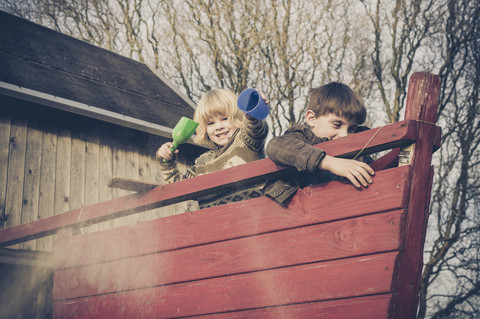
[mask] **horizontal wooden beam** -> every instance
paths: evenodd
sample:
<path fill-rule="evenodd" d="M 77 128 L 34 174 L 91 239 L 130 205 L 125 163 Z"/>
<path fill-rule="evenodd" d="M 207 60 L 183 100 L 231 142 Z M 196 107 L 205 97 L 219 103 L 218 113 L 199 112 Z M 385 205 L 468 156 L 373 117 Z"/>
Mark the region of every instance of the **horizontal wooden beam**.
<path fill-rule="evenodd" d="M 54 234 L 60 229 L 67 227 L 81 227 L 148 210 L 188 200 L 193 200 L 213 192 L 229 190 L 263 182 L 269 179 L 279 178 L 296 172 L 295 168 L 276 166 L 269 158 L 253 162 L 170 184 L 157 187 L 150 191 L 143 194 L 134 194 L 114 199 L 34 221 L 5 229 L 0 231 L 0 247 L 5 247 L 22 242 Z M 325 150 L 327 154 L 332 156 L 352 158 L 356 156 L 365 155 L 411 144 L 416 140 L 417 125 L 428 125 L 413 120 L 396 123 L 354 134 L 347 137 L 319 144 L 315 146 Z"/>
<path fill-rule="evenodd" d="M 223 313 L 230 311 L 255 309 L 319 301 L 329 301 L 335 299 L 386 294 L 390 292 L 392 278 L 397 252 L 391 252 L 382 254 L 300 265 L 290 267 L 271 269 L 267 271 L 244 273 L 232 276 L 211 278 L 204 280 L 161 286 L 155 286 L 140 290 L 133 290 L 115 294 L 104 294 L 76 299 L 54 301 L 54 313 L 73 314 L 75 318 L 120 317 L 152 317 L 173 318 Z"/>
<path fill-rule="evenodd" d="M 233 312 L 218 313 L 213 316 L 209 315 L 195 317 L 195 319 L 230 319 L 234 318 L 239 319 L 252 319 L 263 318 L 267 319 L 286 318 L 332 318 L 334 315 L 336 319 L 355 318 L 367 318 L 371 319 L 380 318 L 387 318 L 388 314 L 388 307 L 391 297 L 391 293 L 371 296 L 323 301 L 312 302 L 273 307 L 244 310 Z"/>
<path fill-rule="evenodd" d="M 327 262 L 333 260 L 392 251 L 399 249 L 401 216 L 403 209 L 391 212 L 377 214 L 281 231 L 191 247 L 183 249 L 114 260 L 75 268 L 56 269 L 53 296 L 54 300 L 71 299 L 109 293 L 117 293 L 137 289 L 146 289 L 153 286 L 161 286 L 208 279 L 208 278 L 230 276 L 248 272 L 259 271 L 318 262 Z M 92 249 L 89 251 L 102 254 L 102 250 Z M 92 285 L 91 282 L 101 282 L 101 285 Z M 117 242 L 117 247 L 124 247 L 121 242 Z M 341 238 L 340 234 L 349 234 L 345 238 Z M 80 252 L 69 245 L 73 252 Z M 108 241 L 109 237 L 103 237 L 103 241 Z M 219 231 L 213 227 L 210 231 Z M 142 235 L 137 233 L 138 238 Z"/>
<path fill-rule="evenodd" d="M 294 228 L 302 228 L 321 223 L 330 223 L 337 220 L 344 220 L 378 213 L 404 209 L 404 191 L 409 188 L 410 166 L 403 166 L 377 172 L 374 183 L 363 189 L 357 189 L 348 183 L 339 181 L 309 187 L 299 190 L 286 208 L 266 196 L 220 206 L 215 206 L 188 213 L 160 218 L 133 226 L 113 228 L 80 236 L 72 236 L 68 229 L 62 230 L 62 239 L 55 242 L 55 269 L 62 269 L 93 264 L 99 264 L 118 259 L 128 259 L 141 256 L 228 241 L 241 238 L 249 238 L 268 233 L 277 233 Z M 92 254 L 91 251 L 100 251 L 100 254 Z M 344 202 L 347 191 L 349 200 Z"/>

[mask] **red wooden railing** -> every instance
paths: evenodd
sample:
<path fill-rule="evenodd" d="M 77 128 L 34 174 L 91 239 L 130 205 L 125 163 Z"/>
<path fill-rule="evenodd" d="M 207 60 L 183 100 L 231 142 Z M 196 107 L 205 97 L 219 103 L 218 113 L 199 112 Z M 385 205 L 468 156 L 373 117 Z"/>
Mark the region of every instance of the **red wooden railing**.
<path fill-rule="evenodd" d="M 414 317 L 416 306 L 432 174 L 430 164 L 433 147 L 439 147 L 440 129 L 435 126 L 439 77 L 426 73 L 415 73 L 410 79 L 405 121 L 370 130 L 341 139 L 319 144 L 329 155 L 348 157 L 412 145 L 402 156 L 407 156 L 407 165 L 391 169 L 397 160 L 398 148 L 372 164 L 377 171 L 373 183 L 366 189 L 358 190 L 350 184 L 337 181 L 305 188 L 299 191 L 286 208 L 265 197 L 244 201 L 89 234 L 73 235 L 69 229 L 139 212 L 201 196 L 220 189 L 236 188 L 295 173 L 294 169 L 277 166 L 267 159 L 156 188 L 146 193 L 130 195 L 0 231 L 0 246 L 6 246 L 59 232 L 55 241 L 54 314 L 55 318 L 142 317 L 170 318 L 199 316 L 203 318 L 407 318 Z"/>

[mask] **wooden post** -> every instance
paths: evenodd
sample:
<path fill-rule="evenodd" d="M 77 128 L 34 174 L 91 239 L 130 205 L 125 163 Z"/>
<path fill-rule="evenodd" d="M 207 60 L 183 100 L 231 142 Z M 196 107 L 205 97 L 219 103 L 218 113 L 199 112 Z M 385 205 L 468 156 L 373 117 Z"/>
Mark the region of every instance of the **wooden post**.
<path fill-rule="evenodd" d="M 423 248 L 428 217 L 428 210 L 430 199 L 430 192 L 433 173 L 431 166 L 431 161 L 436 128 L 435 124 L 437 115 L 440 81 L 440 77 L 426 72 L 412 74 L 409 83 L 405 116 L 405 120 L 417 120 L 417 139 L 413 147 L 403 150 L 411 154 L 405 154 L 408 158 L 412 167 L 411 188 L 405 199 L 406 214 L 404 224 L 403 252 L 399 260 L 397 276 L 394 280 L 395 298 L 392 309 L 392 318 L 415 318 L 418 304 L 418 295 L 423 262 Z"/>

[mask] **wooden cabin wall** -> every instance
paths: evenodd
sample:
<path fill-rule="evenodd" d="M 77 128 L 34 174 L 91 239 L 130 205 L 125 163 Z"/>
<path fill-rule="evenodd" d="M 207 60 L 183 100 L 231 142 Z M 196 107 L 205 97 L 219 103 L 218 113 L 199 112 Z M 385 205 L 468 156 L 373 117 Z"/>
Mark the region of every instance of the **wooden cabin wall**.
<path fill-rule="evenodd" d="M 163 183 L 155 155 L 156 149 L 167 139 L 134 130 L 64 112 L 33 103 L 2 96 L 0 102 L 0 227 L 5 228 L 125 195 L 127 191 L 109 188 L 108 183 L 114 176 Z M 83 232 L 127 224 L 134 224 L 142 220 L 181 213 L 192 209 L 192 202 L 184 202 L 152 211 L 82 228 Z M 21 244 L 17 248 L 52 251 L 52 236 Z"/>

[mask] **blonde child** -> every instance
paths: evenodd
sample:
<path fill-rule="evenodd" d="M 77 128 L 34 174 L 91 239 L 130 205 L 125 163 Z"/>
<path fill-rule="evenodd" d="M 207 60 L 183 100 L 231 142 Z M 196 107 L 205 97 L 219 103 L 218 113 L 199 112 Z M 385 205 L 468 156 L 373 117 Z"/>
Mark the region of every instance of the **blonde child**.
<path fill-rule="evenodd" d="M 259 120 L 241 112 L 237 106 L 237 96 L 228 89 L 215 89 L 208 92 L 201 98 L 194 115 L 194 121 L 199 123 L 194 141 L 208 146 L 212 149 L 197 157 L 193 166 L 187 168 L 184 174 L 178 169 L 175 157 L 178 150 L 173 153 L 170 149 L 173 145 L 170 141 L 162 145 L 157 151 L 156 155 L 160 162 L 163 176 L 166 183 L 170 183 L 223 169 L 254 161 L 265 157 L 264 150 L 265 139 L 268 133 L 268 127 L 265 120 Z M 218 205 L 234 201 L 233 198 L 251 198 L 261 196 L 262 192 L 255 187 L 250 189 L 236 190 L 231 192 L 219 194 L 206 198 L 198 199 L 201 208 Z"/>

